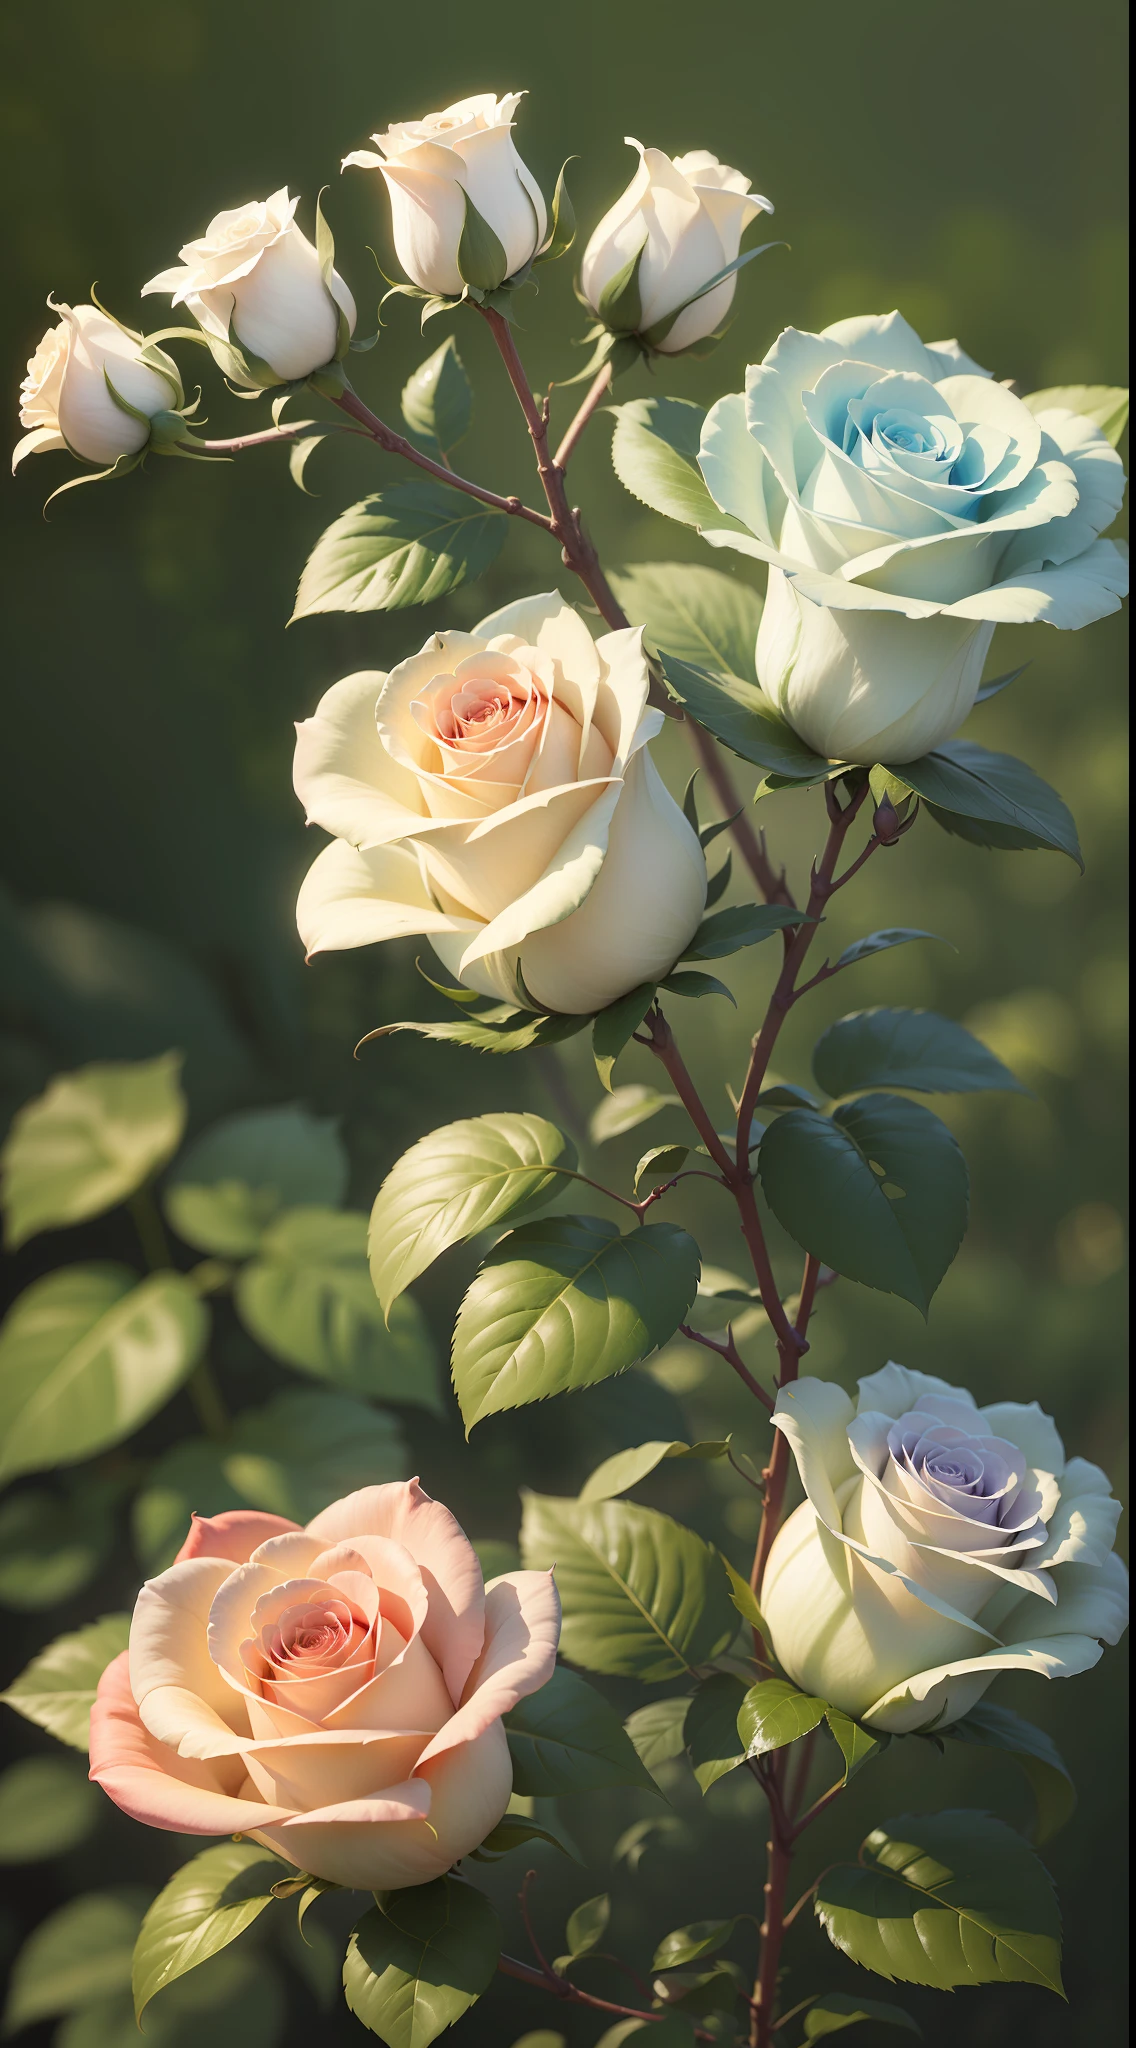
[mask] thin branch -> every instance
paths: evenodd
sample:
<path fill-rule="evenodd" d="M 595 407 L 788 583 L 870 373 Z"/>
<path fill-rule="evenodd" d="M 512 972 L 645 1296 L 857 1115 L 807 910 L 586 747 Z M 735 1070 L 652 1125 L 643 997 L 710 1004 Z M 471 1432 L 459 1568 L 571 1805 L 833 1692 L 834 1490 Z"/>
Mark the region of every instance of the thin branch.
<path fill-rule="evenodd" d="M 791 1838 L 794 1842 L 812 1823 L 846 1788 L 846 1779 L 840 1779 L 819 1796 L 792 1827 Z"/>
<path fill-rule="evenodd" d="M 769 1413 L 773 1413 L 774 1401 L 751 1373 L 738 1353 L 732 1337 L 732 1331 L 728 1331 L 728 1341 L 722 1345 L 683 1322 L 679 1327 L 679 1331 L 687 1340 L 702 1346 L 727 1362 L 750 1391 L 764 1406 Z"/>
<path fill-rule="evenodd" d="M 553 458 L 556 467 L 563 473 L 582 434 L 610 388 L 612 380 L 612 366 L 610 361 L 600 369 L 570 424 Z"/>
<path fill-rule="evenodd" d="M 386 452 L 400 456 L 452 488 L 461 491 L 497 511 L 523 519 L 549 533 L 554 531 L 553 521 L 547 516 L 526 505 L 517 497 L 505 497 L 483 488 L 423 454 L 405 437 L 396 432 L 377 416 L 348 388 L 330 401 L 359 423 L 364 432 Z"/>

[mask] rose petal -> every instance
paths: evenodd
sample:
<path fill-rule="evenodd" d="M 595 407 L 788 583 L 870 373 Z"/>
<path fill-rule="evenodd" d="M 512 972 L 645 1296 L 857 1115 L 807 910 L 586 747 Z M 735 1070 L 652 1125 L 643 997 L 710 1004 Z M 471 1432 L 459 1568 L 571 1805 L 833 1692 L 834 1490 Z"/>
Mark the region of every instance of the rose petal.
<path fill-rule="evenodd" d="M 259 1823 L 274 1823 L 289 1818 L 289 1810 L 235 1796 L 232 1787 L 245 1781 L 245 1768 L 240 1760 L 206 1762 L 183 1758 L 150 1735 L 142 1725 L 130 1687 L 128 1652 L 115 1658 L 102 1675 L 91 1715 L 90 1776 L 124 1812 L 148 1825 L 173 1831 L 212 1835 L 240 1832 Z"/>
<path fill-rule="evenodd" d="M 253 1744 L 244 1752 L 243 1761 L 255 1788 L 268 1801 L 300 1812 L 323 1805 L 373 1796 L 410 1777 L 429 1737 L 426 1730 L 387 1730 L 377 1731 L 320 1731 L 281 1740 Z"/>
<path fill-rule="evenodd" d="M 235 1509 L 210 1517 L 193 1514 L 189 1531 L 173 1563 L 177 1564 L 196 1557 L 226 1558 L 235 1564 L 247 1562 L 257 1547 L 270 1539 L 298 1529 L 298 1525 L 282 1517 L 249 1509 Z"/>
<path fill-rule="evenodd" d="M 554 1670 L 561 1623 L 561 1603 L 551 1572 L 519 1571 L 496 1578 L 486 1590 L 485 1619 L 485 1645 L 467 1680 L 461 1707 L 424 1750 L 417 1766 L 420 1772 L 447 1751 L 475 1741 L 485 1729 L 523 1698 L 548 1682 Z"/>

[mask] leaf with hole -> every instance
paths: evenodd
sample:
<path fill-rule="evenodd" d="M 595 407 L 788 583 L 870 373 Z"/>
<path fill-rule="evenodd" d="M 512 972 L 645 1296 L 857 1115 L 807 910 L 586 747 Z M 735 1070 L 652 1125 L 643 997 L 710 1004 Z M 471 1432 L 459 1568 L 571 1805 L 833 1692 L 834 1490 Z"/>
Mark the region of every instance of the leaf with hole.
<path fill-rule="evenodd" d="M 968 1214 L 968 1175 L 961 1150 L 949 1129 L 925 1107 L 895 1095 L 871 1094 L 841 1105 L 830 1118 L 807 1110 L 790 1110 L 767 1128 L 761 1140 L 759 1168 L 764 1194 L 777 1219 L 801 1247 L 846 1277 L 908 1300 L 923 1313 L 963 1240 Z"/>
<path fill-rule="evenodd" d="M 505 1717 L 504 1724 L 513 1761 L 513 1792 L 533 1797 L 558 1797 L 626 1784 L 651 1788 L 651 1781 L 614 1707 L 580 1675 L 558 1665 L 551 1679 L 536 1692 L 521 1700 Z"/>
<path fill-rule="evenodd" d="M 609 1499 L 630 1490 L 665 1461 L 677 1458 L 700 1461 L 715 1460 L 726 1456 L 729 1439 L 700 1441 L 692 1445 L 682 1440 L 652 1441 L 614 1454 L 594 1470 L 582 1488 L 579 1497 L 582 1502 Z"/>
<path fill-rule="evenodd" d="M 401 410 L 411 437 L 422 450 L 436 460 L 443 456 L 463 438 L 470 426 L 472 410 L 471 387 L 452 335 L 414 371 L 401 393 Z"/>
<path fill-rule="evenodd" d="M 929 1011 L 877 1008 L 847 1015 L 825 1030 L 813 1051 L 813 1069 L 818 1085 L 833 1098 L 868 1089 L 898 1087 L 931 1093 L 966 1093 L 996 1090 L 1027 1092 L 1000 1059 L 960 1024 Z"/>
<path fill-rule="evenodd" d="M 661 1513 L 620 1501 L 587 1503 L 525 1493 L 521 1537 L 522 1556 L 527 1569 L 547 1570 L 554 1567 L 563 1605 L 562 1654 L 585 1669 L 652 1682 L 670 1679 L 712 1659 L 726 1648 L 736 1632 L 736 1620 L 719 1554 L 698 1536 Z"/>
<path fill-rule="evenodd" d="M 351 1935 L 343 1972 L 346 2003 L 358 2019 L 390 2048 L 426 2048 L 469 2009 L 494 1980 L 500 1948 L 500 1925 L 485 1895 L 454 1877 L 444 1877 L 428 1884 L 388 1893 L 357 1924 Z"/>
<path fill-rule="evenodd" d="M 985 1813 L 957 1810 L 927 1815 L 902 1815 L 875 1828 L 861 1847 L 861 1866 L 839 1865 L 820 1878 L 814 1909 L 831 1942 L 854 1961 L 890 1981 L 912 1982 L 944 1990 L 994 1983 L 1031 1982 L 1063 1995 L 1060 1970 L 1060 1918 L 1050 1875 L 1020 1835 Z"/>
<path fill-rule="evenodd" d="M 1084 870 L 1074 820 L 1060 796 L 1021 760 L 960 740 L 954 740 L 915 761 L 900 764 L 897 773 L 922 797 L 932 818 L 950 833 L 977 845 L 1008 850 L 1056 850 L 1064 853 Z"/>
<path fill-rule="evenodd" d="M 158 1411 L 184 1382 L 201 1356 L 209 1331 L 209 1312 L 188 1280 L 174 1272 L 157 1273 L 140 1282 L 130 1270 L 115 1264 L 65 1267 L 34 1282 L 17 1299 L 0 1328 L 0 1479 L 80 1461 L 121 1442 Z"/>
<path fill-rule="evenodd" d="M 235 1286 L 235 1303 L 245 1326 L 270 1355 L 358 1397 L 424 1406 L 438 1412 L 442 1406 L 434 1350 L 421 1310 L 410 1297 L 392 1303 L 388 1324 L 375 1292 L 367 1262 L 367 1218 L 359 1212 L 300 1207 L 286 1212 L 267 1230 L 258 1255 L 240 1271 Z"/>
<path fill-rule="evenodd" d="M 461 1304 L 453 1340 L 453 1381 L 467 1431 L 486 1416 L 606 1379 L 665 1343 L 684 1318 L 698 1286 L 699 1248 L 687 1233 L 670 1223 L 649 1224 L 623 1235 L 613 1222 L 589 1216 L 556 1216 L 512 1229 L 489 1253 Z"/>
<path fill-rule="evenodd" d="M 0 1696 L 0 1700 L 68 1746 L 86 1752 L 88 1748 L 90 1712 L 103 1671 L 128 1645 L 130 1616 L 124 1613 L 107 1615 L 73 1633 L 62 1635 L 34 1658 Z"/>
<path fill-rule="evenodd" d="M 1076 1806 L 1076 1791 L 1069 1772 L 1050 1736 L 1007 1707 L 981 1700 L 962 1718 L 943 1731 L 949 1739 L 1003 1751 L 1012 1756 L 1025 1775 L 1033 1793 L 1036 1810 L 1035 1841 L 1046 1842 L 1068 1822 Z"/>
<path fill-rule="evenodd" d="M 248 1257 L 258 1249 L 266 1229 L 287 1208 L 310 1205 L 337 1207 L 346 1193 L 348 1161 L 335 1119 L 318 1118 L 296 1104 L 246 1112 L 221 1120 L 188 1147 L 164 1185 L 163 1204 L 168 1222 L 185 1242 L 204 1252 L 235 1258 Z"/>
<path fill-rule="evenodd" d="M 136 2016 L 139 2021 L 152 1996 L 233 1942 L 273 1901 L 271 1887 L 286 1873 L 287 1867 L 275 1854 L 252 1843 L 230 1841 L 205 1849 L 178 1870 L 149 1907 L 139 1932 L 133 1958 L 132 1981 Z"/>
<path fill-rule="evenodd" d="M 719 1672 L 701 1681 L 690 1703 L 685 1724 L 685 1741 L 696 1779 L 704 1795 L 722 1777 L 730 1773 L 745 1761 L 745 1746 L 739 1735 L 739 1716 L 748 1695 L 744 1680 L 731 1673 Z"/>
<path fill-rule="evenodd" d="M 436 482 L 425 480 L 395 484 L 347 509 L 321 536 L 306 563 L 300 579 L 292 620 L 328 612 L 362 612 L 399 608 L 431 602 L 486 571 L 502 548 L 507 527 L 506 516 Z"/>
<path fill-rule="evenodd" d="M 55 1078 L 43 1094 L 17 1111 L 0 1155 L 6 1242 L 11 1251 L 43 1229 L 66 1227 L 89 1219 L 125 1200 L 170 1158 L 180 1142 L 186 1120 L 186 1102 L 179 1082 L 183 1055 L 173 1051 L 151 1061 L 99 1063 Z"/>
<path fill-rule="evenodd" d="M 737 1729 L 747 1757 L 758 1757 L 791 1744 L 813 1731 L 825 1717 L 825 1702 L 802 1692 L 785 1680 L 771 1679 L 758 1683 L 745 1692 L 737 1713 Z"/>
<path fill-rule="evenodd" d="M 501 1112 L 462 1120 L 430 1132 L 399 1159 L 379 1190 L 370 1218 L 369 1251 L 374 1288 L 387 1314 L 396 1298 L 446 1249 L 549 1199 L 563 1183 L 559 1173 L 576 1167 L 576 1151 L 568 1138 L 552 1123 L 536 1115 Z"/>
<path fill-rule="evenodd" d="M 746 583 L 717 569 L 680 563 L 644 563 L 611 574 L 609 580 L 630 623 L 644 626 L 654 649 L 680 661 L 702 665 L 714 673 L 755 685 L 755 644 L 762 613 L 762 597 Z"/>

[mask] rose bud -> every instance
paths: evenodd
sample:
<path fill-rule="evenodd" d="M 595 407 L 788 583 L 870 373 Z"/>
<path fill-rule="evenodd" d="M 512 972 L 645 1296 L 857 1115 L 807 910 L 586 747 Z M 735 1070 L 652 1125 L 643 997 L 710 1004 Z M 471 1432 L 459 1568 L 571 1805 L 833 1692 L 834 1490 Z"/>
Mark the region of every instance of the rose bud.
<path fill-rule="evenodd" d="M 45 333 L 28 365 L 21 391 L 20 423 L 30 430 L 13 449 L 12 470 L 29 454 L 65 449 L 88 462 L 113 465 L 121 457 L 138 454 L 149 443 L 151 418 L 179 408 L 185 400 L 177 366 L 170 358 L 94 305 L 68 306 L 49 302 L 62 319 Z"/>
<path fill-rule="evenodd" d="M 155 275 L 143 288 L 143 294 L 172 293 L 172 306 L 186 305 L 206 335 L 223 344 L 231 339 L 258 365 L 266 366 L 280 382 L 303 379 L 332 361 L 339 347 L 341 314 L 353 333 L 357 307 L 345 282 L 334 268 L 325 282 L 319 254 L 294 220 L 299 198 L 290 198 L 285 186 L 265 200 L 216 214 L 203 236 L 180 249 L 182 264 Z M 255 366 L 247 381 L 256 387 Z"/>
<path fill-rule="evenodd" d="M 640 165 L 631 183 L 598 225 L 585 250 L 581 271 L 581 294 L 602 322 L 611 308 L 605 297 L 641 251 L 637 270 L 638 306 L 633 328 L 654 350 L 677 354 L 714 334 L 728 314 L 736 287 L 736 269 L 707 291 L 711 281 L 737 262 L 742 232 L 761 211 L 773 212 L 771 201 L 750 191 L 748 178 L 701 150 L 673 159 L 628 137 L 628 145 L 639 151 Z"/>
<path fill-rule="evenodd" d="M 430 294 L 459 295 L 467 283 L 495 287 L 530 264 L 546 240 L 547 212 L 540 188 L 518 153 L 512 137 L 513 116 L 523 94 L 515 91 L 497 100 L 493 94 L 477 95 L 416 121 L 398 123 L 372 138 L 379 152 L 356 151 L 343 158 L 343 166 L 376 169 L 383 175 L 390 195 L 394 244 L 400 263 L 411 282 Z M 500 244 L 502 269 L 497 277 L 465 275 L 458 260 L 467 217 L 466 196 Z"/>

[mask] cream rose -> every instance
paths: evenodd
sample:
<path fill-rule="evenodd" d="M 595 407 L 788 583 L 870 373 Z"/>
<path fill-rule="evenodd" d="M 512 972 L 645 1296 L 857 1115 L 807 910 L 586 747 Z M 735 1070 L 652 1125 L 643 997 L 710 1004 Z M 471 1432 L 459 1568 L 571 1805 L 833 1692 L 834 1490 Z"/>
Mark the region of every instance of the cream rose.
<path fill-rule="evenodd" d="M 65 449 L 87 461 L 106 464 L 141 451 L 149 441 L 151 417 L 181 407 L 184 397 L 177 365 L 151 344 L 147 353 L 166 367 L 160 370 L 142 358 L 146 343 L 94 305 L 67 306 L 48 301 L 62 317 L 44 335 L 29 363 L 21 392 L 20 421 L 30 431 L 15 445 L 12 470 L 29 454 Z"/>
<path fill-rule="evenodd" d="M 341 312 L 353 332 L 356 320 L 356 305 L 344 280 L 334 270 L 325 284 L 317 251 L 294 220 L 299 198 L 290 198 L 285 186 L 265 200 L 216 214 L 203 236 L 180 249 L 181 264 L 161 272 L 142 287 L 143 295 L 170 292 L 173 306 L 186 305 L 205 333 L 224 341 L 232 333 L 241 347 L 285 381 L 304 378 L 336 356 Z"/>
<path fill-rule="evenodd" d="M 302 885 L 296 914 L 308 954 L 413 934 L 426 934 L 446 968 L 473 989 L 524 1007 L 587 1014 L 670 970 L 700 923 L 706 896 L 706 866 L 698 838 L 666 790 L 646 750 L 663 717 L 647 705 L 649 677 L 639 631 L 625 628 L 594 641 L 579 615 L 554 592 L 505 607 L 469 633 L 441 632 L 387 676 L 367 671 L 336 683 L 298 732 L 293 779 L 310 821 L 334 834 Z"/>
<path fill-rule="evenodd" d="M 626 137 L 629 146 L 639 151 L 640 165 L 631 183 L 598 225 L 588 243 L 581 265 L 581 292 L 599 318 L 604 292 L 642 249 L 638 273 L 640 304 L 639 330 L 660 353 L 678 353 L 711 335 L 728 315 L 736 287 L 736 273 L 707 290 L 712 280 L 737 260 L 743 231 L 760 212 L 774 210 L 770 200 L 750 191 L 748 179 L 707 152 L 697 150 L 675 159 Z"/>
<path fill-rule="evenodd" d="M 513 116 L 524 93 L 514 91 L 498 99 L 492 94 L 476 95 L 417 121 L 393 124 L 386 132 L 372 137 L 379 153 L 358 150 L 343 158 L 343 166 L 376 169 L 384 176 L 390 198 L 395 249 L 407 277 L 426 292 L 448 295 L 461 294 L 465 284 L 457 259 L 466 217 L 466 195 L 503 247 L 506 277 L 523 269 L 545 243 L 548 216 L 540 188 L 518 153 L 513 138 Z"/>
<path fill-rule="evenodd" d="M 1057 1430 L 1036 1404 L 994 1403 L 979 1409 L 968 1391 L 892 1363 L 860 1382 L 856 1403 L 835 1384 L 806 1377 L 780 1392 L 773 1420 L 792 1448 L 807 1499 L 786 1522 L 772 1545 L 760 1600 L 776 1655 L 793 1682 L 876 1729 L 901 1733 L 948 1725 L 966 1714 L 1002 1670 L 1030 1671 L 1050 1679 L 1089 1670 L 1128 1624 L 1127 1572 L 1112 1547 L 1120 1511 L 1103 1471 L 1080 1458 L 1067 1461 Z"/>
<path fill-rule="evenodd" d="M 304 1529 L 273 1515 L 240 1511 L 195 1520 L 175 1564 L 140 1591 L 128 1648 L 103 1674 L 91 1720 L 91 1776 L 125 1812 L 149 1825 L 195 1835 L 245 1834 L 305 1871 L 345 1886 L 371 1890 L 427 1883 L 479 1845 L 506 1811 L 513 1777 L 501 1715 L 549 1680 L 555 1664 L 560 1609 L 551 1574 L 522 1570 L 484 1584 L 476 1554 L 452 1514 L 411 1481 L 366 1488 L 327 1508 Z"/>

